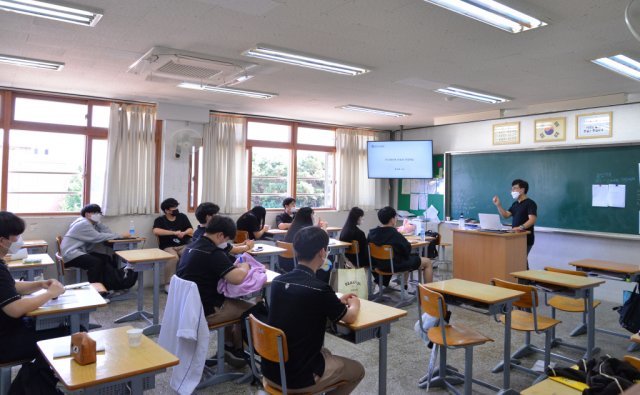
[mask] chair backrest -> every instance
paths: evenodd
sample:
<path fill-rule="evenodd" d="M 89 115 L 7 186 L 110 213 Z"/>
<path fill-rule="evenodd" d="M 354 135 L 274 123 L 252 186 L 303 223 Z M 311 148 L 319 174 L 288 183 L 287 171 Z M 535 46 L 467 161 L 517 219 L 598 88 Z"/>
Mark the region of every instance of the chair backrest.
<path fill-rule="evenodd" d="M 624 355 L 624 360 L 640 371 L 640 358 L 635 357 L 630 355 L 626 355 L 625 357 Z"/>
<path fill-rule="evenodd" d="M 346 254 L 351 254 L 355 255 L 359 254 L 359 244 L 357 240 L 352 240 L 351 242 L 351 246 L 347 249 L 345 251 Z"/>
<path fill-rule="evenodd" d="M 294 253 L 293 244 L 282 241 L 276 241 L 276 246 L 280 248 L 282 248 L 286 250 L 280 254 L 281 257 L 290 259 L 294 259 Z"/>
<path fill-rule="evenodd" d="M 247 240 L 249 237 L 248 231 L 241 230 L 237 230 L 236 233 L 235 240 L 234 238 L 234 243 L 241 243 Z"/>
<path fill-rule="evenodd" d="M 375 244 L 370 242 L 369 245 L 369 253 L 370 257 L 380 260 L 393 260 L 393 249 L 391 245 L 383 245 L 379 246 Z"/>
<path fill-rule="evenodd" d="M 253 346 L 260 356 L 272 362 L 277 363 L 281 361 L 278 350 L 278 338 L 281 338 L 282 345 L 283 363 L 288 361 L 288 350 L 286 336 L 282 330 L 264 323 L 250 314 L 249 317 L 249 322 Z"/>
<path fill-rule="evenodd" d="M 519 284 L 495 278 L 491 280 L 492 284 L 499 287 L 520 291 L 525 293 L 516 301 L 512 304 L 516 307 L 527 309 L 533 309 L 538 306 L 538 298 L 537 289 L 534 287 L 529 285 Z"/>
<path fill-rule="evenodd" d="M 573 275 L 584 277 L 587 277 L 587 272 L 585 272 L 574 270 L 561 269 L 553 267 L 545 267 L 544 270 L 547 271 L 558 273 Z"/>
<path fill-rule="evenodd" d="M 61 248 L 62 236 L 59 235 L 57 236 L 56 237 L 57 250 L 61 255 L 62 253 Z"/>
<path fill-rule="evenodd" d="M 424 284 L 419 284 L 418 291 L 419 289 L 419 301 L 422 313 L 426 313 L 433 317 L 438 318 L 438 319 L 443 318 L 442 314 L 447 311 L 446 307 L 446 303 L 442 294 L 428 289 Z"/>

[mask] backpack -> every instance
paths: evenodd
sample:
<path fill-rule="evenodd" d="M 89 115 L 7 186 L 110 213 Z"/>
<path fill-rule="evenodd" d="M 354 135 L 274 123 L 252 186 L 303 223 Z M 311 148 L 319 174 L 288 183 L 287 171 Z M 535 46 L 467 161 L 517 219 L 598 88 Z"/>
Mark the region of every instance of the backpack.
<path fill-rule="evenodd" d="M 435 243 L 433 242 L 428 245 L 427 250 L 427 256 L 428 258 L 433 259 L 438 257 L 438 251 L 436 246 L 439 242 L 440 234 L 437 232 L 431 230 L 427 230 L 425 233 L 426 238 L 427 237 L 431 237 L 435 238 Z"/>
<path fill-rule="evenodd" d="M 638 333 L 640 330 L 640 293 L 638 292 L 639 282 L 621 307 L 616 307 L 613 309 L 618 311 L 619 315 L 619 322 L 622 327 L 633 333 Z"/>
<path fill-rule="evenodd" d="M 51 369 L 46 363 L 36 359 L 35 361 L 24 363 L 12 383 L 9 389 L 8 395 L 56 395 L 63 394 L 55 387 L 58 381 Z"/>
<path fill-rule="evenodd" d="M 138 273 L 130 269 L 117 268 L 112 265 L 108 264 L 104 266 L 103 284 L 107 290 L 121 290 L 130 289 L 136 282 L 138 278 Z"/>

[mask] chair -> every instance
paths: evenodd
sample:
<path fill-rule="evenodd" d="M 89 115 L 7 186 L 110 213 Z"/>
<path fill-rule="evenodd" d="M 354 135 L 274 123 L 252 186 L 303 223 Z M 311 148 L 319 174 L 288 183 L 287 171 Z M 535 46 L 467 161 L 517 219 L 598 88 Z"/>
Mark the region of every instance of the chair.
<path fill-rule="evenodd" d="M 245 323 L 248 336 L 248 344 L 251 356 L 251 368 L 255 377 L 261 377 L 256 365 L 256 352 L 263 359 L 279 364 L 280 374 L 281 388 L 272 385 L 263 377 L 262 381 L 264 390 L 270 394 L 287 394 L 287 383 L 285 369 L 285 363 L 289 360 L 287 341 L 285 333 L 281 330 L 266 324 L 256 318 L 251 313 Z M 341 381 L 331 386 L 322 389 L 317 393 L 324 393 L 334 390 L 346 382 Z"/>
<path fill-rule="evenodd" d="M 517 365 L 517 359 L 532 352 L 539 352 L 544 354 L 544 368 L 548 367 L 550 363 L 551 353 L 551 345 L 552 331 L 561 321 L 548 317 L 537 314 L 538 298 L 537 289 L 530 285 L 518 284 L 495 278 L 491 280 L 492 285 L 500 287 L 524 292 L 523 296 L 513 303 L 514 309 L 511 313 L 511 328 L 518 331 L 525 332 L 525 344 L 512 355 L 510 363 L 505 362 L 505 369 L 512 367 L 538 377 L 540 373 L 524 367 Z M 540 333 L 545 333 L 545 348 L 541 349 L 531 344 L 531 332 Z M 500 314 L 500 321 L 505 324 L 505 316 Z M 557 357 L 563 357 L 556 354 L 553 355 Z"/>
<path fill-rule="evenodd" d="M 61 283 L 65 284 L 65 271 L 73 271 L 75 274 L 75 283 L 80 283 L 82 275 L 82 269 L 75 267 L 71 267 L 67 268 L 63 259 L 62 254 L 61 248 L 62 236 L 56 236 L 57 250 L 55 254 L 58 279 Z"/>
<path fill-rule="evenodd" d="M 447 375 L 464 379 L 464 395 L 472 394 L 472 383 L 485 384 L 478 380 L 474 380 L 472 375 L 473 357 L 473 347 L 484 344 L 493 340 L 474 330 L 457 324 L 453 325 L 444 321 L 447 313 L 446 303 L 442 294 L 430 290 L 420 283 L 418 289 L 420 298 L 418 303 L 420 323 L 422 329 L 422 312 L 438 319 L 438 325 L 428 329 L 427 334 L 430 341 L 439 346 L 440 358 L 439 377 L 433 379 L 431 385 L 440 385 L 447 388 L 457 394 L 459 393 L 447 379 Z M 464 375 L 448 367 L 446 357 L 447 349 L 465 348 L 465 364 Z"/>
<path fill-rule="evenodd" d="M 249 234 L 248 231 L 238 230 L 236 231 L 236 235 L 234 239 L 234 243 L 239 244 L 237 243 L 242 243 L 248 239 L 249 238 Z"/>
<path fill-rule="evenodd" d="M 297 262 L 295 256 L 295 252 L 293 248 L 293 244 L 291 243 L 286 242 L 282 241 L 276 241 L 276 247 L 282 248 L 287 250 L 278 255 L 280 257 L 293 260 L 293 267 L 297 266 Z"/>
<path fill-rule="evenodd" d="M 435 242 L 436 247 L 438 251 L 438 259 L 436 259 L 434 263 L 447 265 L 447 269 L 451 269 L 452 261 L 446 259 L 446 247 L 450 247 L 453 245 L 450 243 L 442 242 L 442 235 L 438 233 L 438 236 Z"/>
<path fill-rule="evenodd" d="M 640 371 L 640 358 L 629 355 L 625 355 L 627 356 L 624 356 L 624 360 Z"/>
<path fill-rule="evenodd" d="M 30 359 L 23 360 L 18 360 L 0 364 L 0 395 L 7 395 L 9 391 L 11 384 L 11 371 L 12 367 L 21 365 L 30 361 Z"/>
<path fill-rule="evenodd" d="M 383 296 L 384 289 L 383 278 L 385 276 L 393 276 L 397 274 L 399 275 L 401 290 L 401 295 L 400 300 L 394 307 L 401 307 L 406 306 L 412 303 L 415 297 L 408 297 L 405 287 L 406 284 L 404 274 L 407 271 L 399 272 L 395 271 L 393 260 L 393 249 L 391 245 L 385 245 L 379 246 L 373 243 L 368 243 L 369 255 L 369 264 L 371 272 L 378 274 L 379 283 L 378 281 L 379 289 L 378 296 L 373 299 L 375 301 L 382 301 L 386 299 Z M 382 261 L 389 261 L 391 271 L 389 272 L 373 267 L 372 259 L 376 259 Z"/>

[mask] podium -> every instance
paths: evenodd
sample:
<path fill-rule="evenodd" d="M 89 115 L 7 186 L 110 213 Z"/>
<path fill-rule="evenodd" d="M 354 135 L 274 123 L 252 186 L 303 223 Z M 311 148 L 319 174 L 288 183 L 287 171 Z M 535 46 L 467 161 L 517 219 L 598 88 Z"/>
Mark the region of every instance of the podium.
<path fill-rule="evenodd" d="M 509 281 L 517 281 L 509 273 L 526 270 L 527 256 L 526 248 L 527 232 L 511 233 L 497 233 L 474 230 L 453 229 L 453 278 L 461 279 L 488 284 L 493 277 Z"/>

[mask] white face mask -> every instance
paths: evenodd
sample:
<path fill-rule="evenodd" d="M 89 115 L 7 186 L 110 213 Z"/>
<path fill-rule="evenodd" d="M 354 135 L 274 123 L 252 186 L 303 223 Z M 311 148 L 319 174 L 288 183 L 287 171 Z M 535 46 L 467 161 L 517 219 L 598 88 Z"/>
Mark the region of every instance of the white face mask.
<path fill-rule="evenodd" d="M 513 199 L 518 199 L 520 195 L 520 192 L 516 191 L 512 191 L 511 194 L 511 195 Z"/>
<path fill-rule="evenodd" d="M 103 216 L 99 213 L 93 213 L 95 214 L 91 214 L 89 218 L 94 222 L 98 223 L 102 221 L 101 220 Z"/>
<path fill-rule="evenodd" d="M 228 244 L 228 242 L 226 241 L 222 243 L 217 245 L 218 248 L 223 249 L 227 248 Z"/>
<path fill-rule="evenodd" d="M 24 242 L 22 236 L 19 236 L 16 242 L 12 242 L 8 250 L 8 253 L 13 255 L 14 254 L 18 253 L 19 250 L 23 248 L 24 244 Z"/>

